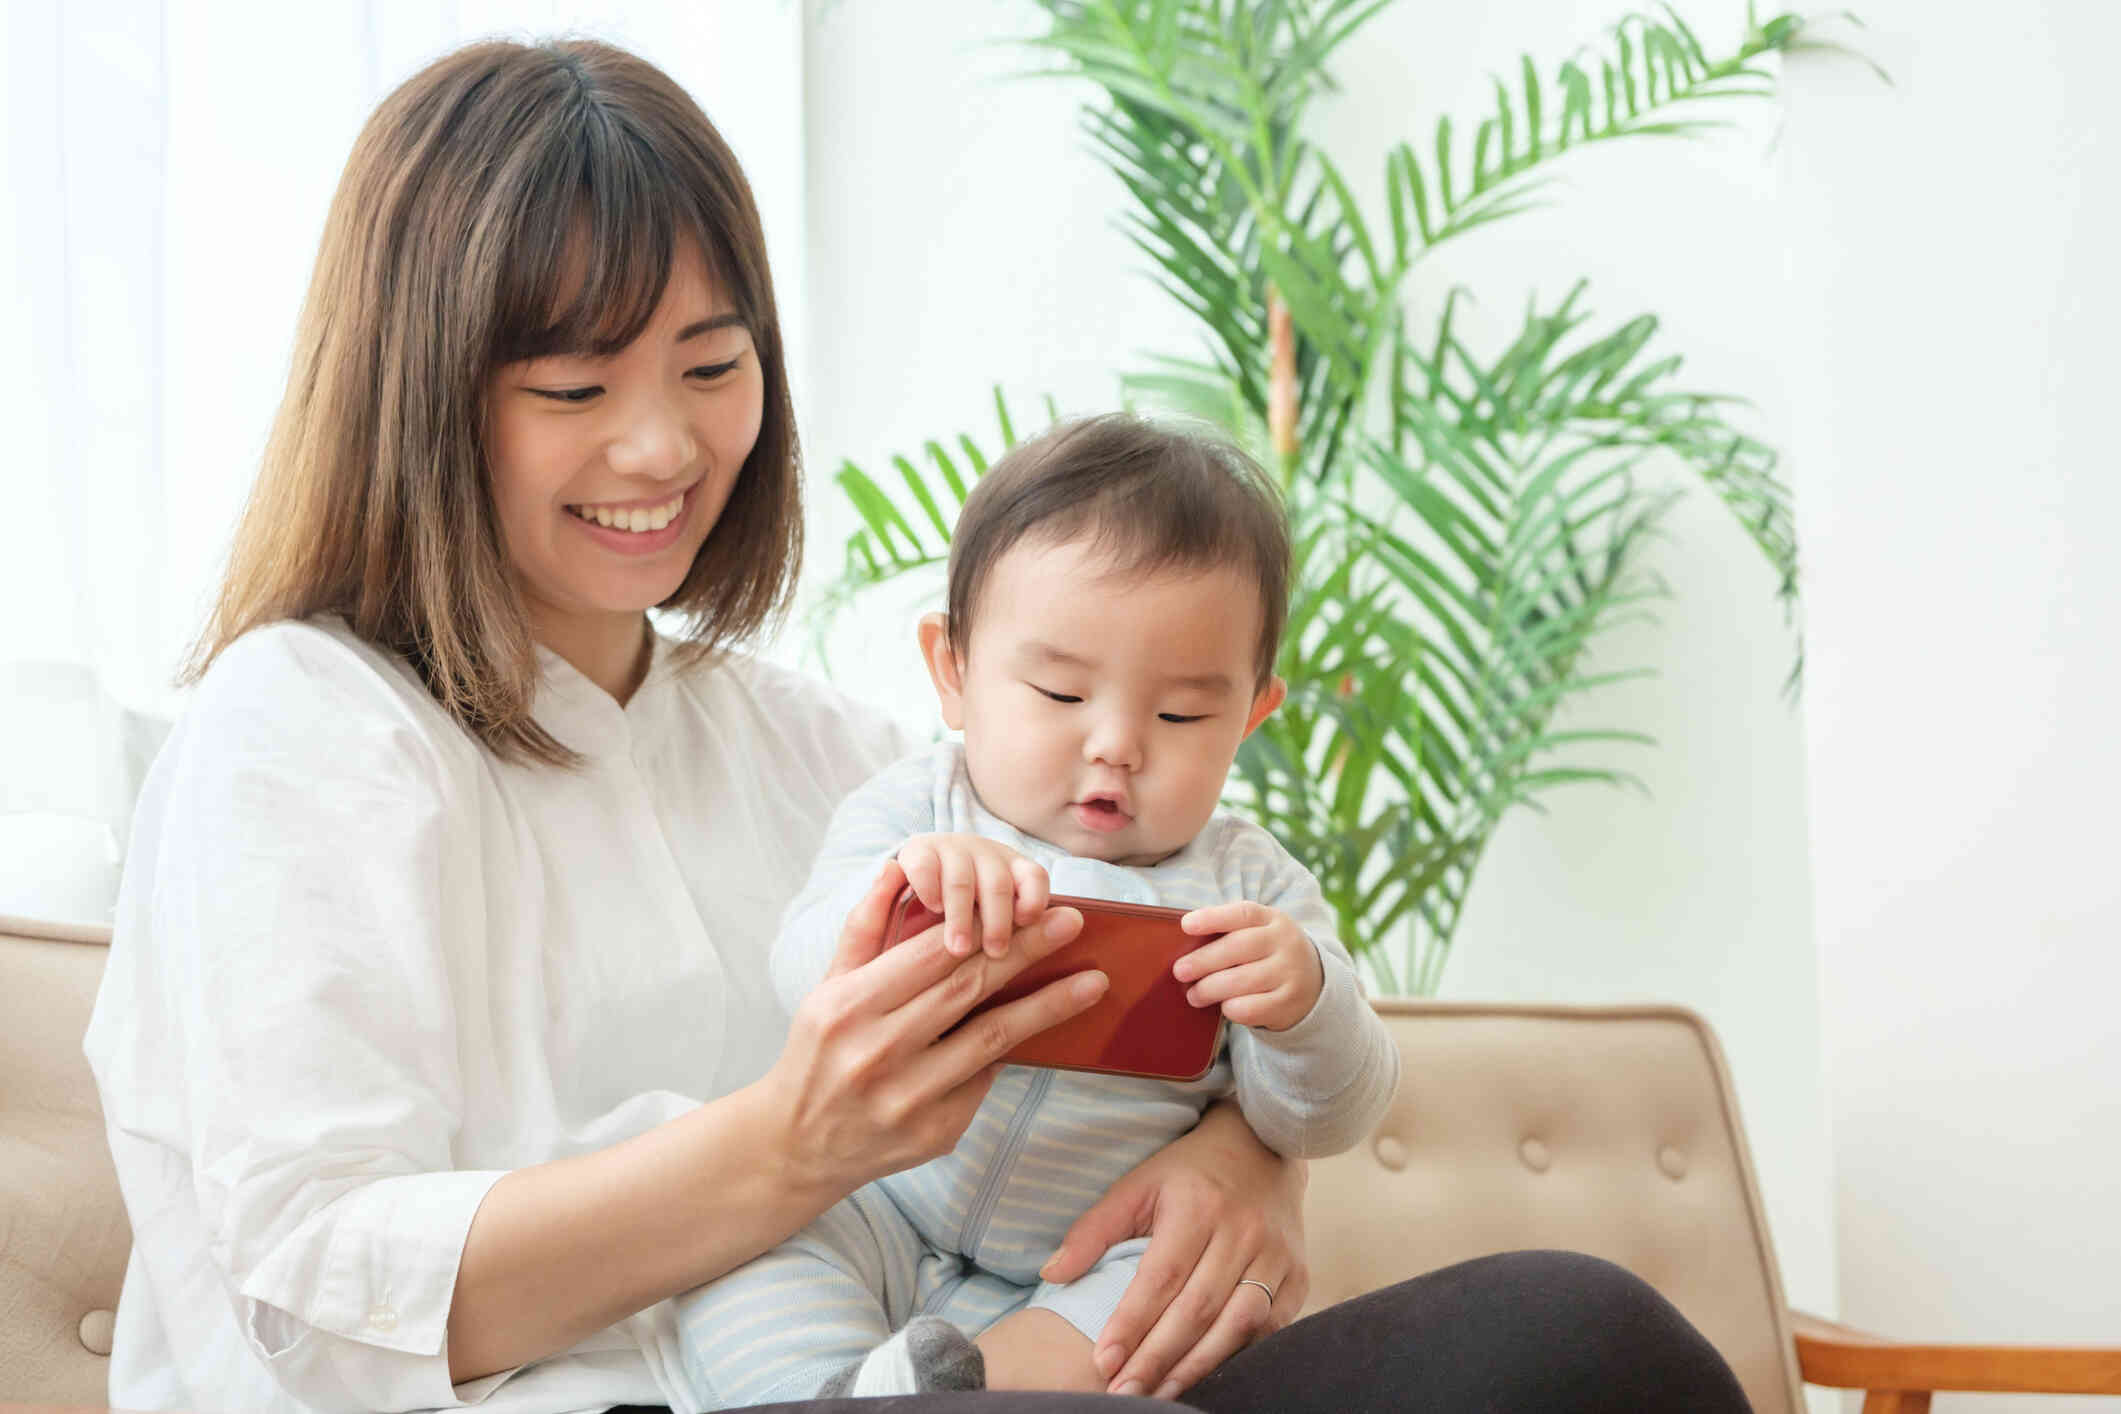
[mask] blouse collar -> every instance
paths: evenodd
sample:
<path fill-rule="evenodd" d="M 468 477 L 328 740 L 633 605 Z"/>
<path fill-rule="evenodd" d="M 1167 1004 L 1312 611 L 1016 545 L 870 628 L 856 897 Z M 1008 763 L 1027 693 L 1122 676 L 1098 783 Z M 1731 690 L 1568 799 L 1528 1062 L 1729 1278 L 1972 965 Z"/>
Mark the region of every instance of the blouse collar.
<path fill-rule="evenodd" d="M 540 643 L 533 645 L 541 677 L 532 715 L 567 746 L 588 755 L 629 745 L 632 733 L 648 721 L 656 703 L 666 691 L 675 668 L 669 639 L 651 628 L 648 670 L 623 709 L 612 695 L 595 683 L 561 655 Z"/>

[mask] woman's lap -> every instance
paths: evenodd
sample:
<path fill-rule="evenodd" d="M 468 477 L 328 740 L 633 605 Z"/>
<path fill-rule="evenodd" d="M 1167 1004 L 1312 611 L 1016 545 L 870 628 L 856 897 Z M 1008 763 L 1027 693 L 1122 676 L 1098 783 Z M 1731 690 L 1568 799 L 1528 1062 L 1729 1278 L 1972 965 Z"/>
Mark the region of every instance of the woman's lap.
<path fill-rule="evenodd" d="M 1487 1414 L 1724 1414 L 1745 1414 L 1749 1407 L 1735 1377 L 1707 1340 L 1652 1288 L 1611 1263 L 1572 1252 L 1527 1251 L 1476 1259 L 1338 1304 L 1296 1323 L 1240 1353 L 1183 1395 L 1181 1403 L 1205 1414 L 1300 1414 L 1357 1409 L 1480 1410 Z M 904 1414 L 1116 1414 L 1127 1405 L 1111 1397 L 1041 1392 L 990 1392 L 906 1397 L 890 1404 Z M 865 1414 L 880 1407 L 872 1400 L 822 1400 L 768 1406 L 785 1414 Z M 1168 1411 L 1171 1404 L 1128 1401 Z"/>
<path fill-rule="evenodd" d="M 1524 1251 L 1476 1259 L 1329 1307 L 1242 1351 L 1182 1396 L 1203 1414 L 1300 1414 L 1309 1410 L 1394 1409 L 1479 1410 L 1486 1414 L 1678 1414 L 1745 1414 L 1749 1407 L 1735 1376 L 1707 1340 L 1653 1288 L 1614 1264 L 1574 1252 Z"/>

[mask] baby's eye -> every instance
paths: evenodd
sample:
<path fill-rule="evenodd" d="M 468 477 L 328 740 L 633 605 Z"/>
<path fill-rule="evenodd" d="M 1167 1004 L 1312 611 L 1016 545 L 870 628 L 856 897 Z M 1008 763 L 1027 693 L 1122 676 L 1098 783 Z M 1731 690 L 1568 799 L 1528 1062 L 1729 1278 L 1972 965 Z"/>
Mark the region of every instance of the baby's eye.
<path fill-rule="evenodd" d="M 1163 721 L 1176 724 L 1182 724 L 1196 722 L 1204 719 L 1207 714 L 1197 714 L 1189 715 L 1173 713 L 1160 713 L 1159 718 Z"/>
<path fill-rule="evenodd" d="M 1078 704 L 1083 700 L 1081 697 L 1059 693 L 1047 690 L 1034 684 L 1034 689 L 1047 698 L 1056 702 L 1066 704 Z"/>

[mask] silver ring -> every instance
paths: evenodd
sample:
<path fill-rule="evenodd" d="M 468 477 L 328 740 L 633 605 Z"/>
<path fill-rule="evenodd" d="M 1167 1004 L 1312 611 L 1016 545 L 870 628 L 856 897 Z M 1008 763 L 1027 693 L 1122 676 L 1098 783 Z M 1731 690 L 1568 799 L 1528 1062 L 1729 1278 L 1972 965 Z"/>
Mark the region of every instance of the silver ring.
<path fill-rule="evenodd" d="M 1275 1299 L 1275 1294 L 1272 1288 L 1265 1283 L 1252 1278 L 1243 1278 L 1236 1284 L 1240 1287 L 1247 1285 L 1255 1286 L 1265 1293 L 1269 1301 L 1271 1309 Z"/>

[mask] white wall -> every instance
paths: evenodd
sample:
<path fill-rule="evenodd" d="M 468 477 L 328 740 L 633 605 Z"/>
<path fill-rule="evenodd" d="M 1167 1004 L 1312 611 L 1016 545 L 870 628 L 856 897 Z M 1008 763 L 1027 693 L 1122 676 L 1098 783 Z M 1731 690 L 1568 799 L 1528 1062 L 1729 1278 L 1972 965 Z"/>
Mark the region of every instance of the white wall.
<path fill-rule="evenodd" d="M 2115 654 L 2121 639 L 2121 458 L 2115 440 L 2121 310 L 2121 125 L 2110 84 L 2121 19 L 2114 7 L 2044 0 L 1999 9 L 1958 0 L 1870 0 L 1871 43 L 1900 81 L 1887 96 L 1845 68 L 1806 63 L 1793 74 L 1785 176 L 1801 359 L 1794 371 L 1801 524 L 1810 567 L 1809 779 L 1844 1315 L 1887 1332 L 1943 1338 L 2121 1345 L 2121 910 L 2111 810 L 2121 773 Z M 1968 1396 L 1937 1407 L 2057 1414 L 2110 1401 Z"/>
<path fill-rule="evenodd" d="M 1835 1301 L 1799 710 L 1779 694 L 1794 653 L 1763 560 L 1704 492 L 1683 505 L 1651 560 L 1675 592 L 1656 625 L 1617 632 L 1604 651 L 1612 664 L 1651 664 L 1661 676 L 1595 698 L 1582 718 L 1652 732 L 1663 744 L 1620 758 L 1650 783 L 1650 797 L 1593 788 L 1553 795 L 1547 816 L 1521 815 L 1501 831 L 1483 868 L 1444 991 L 1456 996 L 1590 1000 L 1664 998 L 1699 1007 L 1717 1027 L 1731 1055 L 1792 1298 L 1823 1311 Z M 845 455 L 871 465 L 936 433 L 991 430 L 987 387 L 1003 382 L 1027 418 L 1042 392 L 1078 413 L 1114 405 L 1118 373 L 1140 350 L 1194 351 L 1190 325 L 1139 271 L 1143 263 L 1111 225 L 1122 193 L 1083 150 L 1073 115 L 1083 90 L 1072 84 L 1004 81 L 1029 60 L 1000 41 L 1037 30 L 1033 6 L 963 0 L 925 6 L 918 28 L 891 6 L 830 5 L 810 16 L 805 62 L 812 351 L 803 419 L 813 479 L 811 586 L 832 574 L 849 520 L 828 477 Z M 1762 403 L 1756 429 L 1772 443 L 1784 439 L 1785 328 L 1773 108 L 1762 106 L 1739 134 L 1713 145 L 1654 144 L 1590 155 L 1569 168 L 1555 207 L 1446 253 L 1417 298 L 1430 308 L 1454 279 L 1474 285 L 1495 328 L 1513 327 L 1528 291 L 1556 300 L 1579 274 L 1591 276 L 1593 308 L 1615 323 L 1647 308 L 1665 316 L 1665 348 L 1686 354 L 1696 387 L 1744 393 Z M 1555 60 L 1610 22 L 1618 8 L 1569 0 L 1518 0 L 1506 7 L 1403 5 L 1386 14 L 1338 67 L 1348 92 L 1318 110 L 1319 134 L 1367 192 L 1385 145 L 1430 127 L 1441 103 L 1462 115 L 1487 102 L 1486 74 L 1513 71 L 1520 50 Z M 919 590 L 852 621 L 833 641 L 835 672 L 927 723 L 933 707 L 910 643 Z M 1686 6 L 1711 44 L 1734 24 L 1738 7 Z"/>

